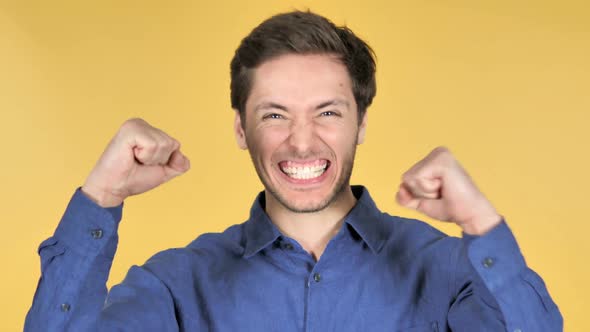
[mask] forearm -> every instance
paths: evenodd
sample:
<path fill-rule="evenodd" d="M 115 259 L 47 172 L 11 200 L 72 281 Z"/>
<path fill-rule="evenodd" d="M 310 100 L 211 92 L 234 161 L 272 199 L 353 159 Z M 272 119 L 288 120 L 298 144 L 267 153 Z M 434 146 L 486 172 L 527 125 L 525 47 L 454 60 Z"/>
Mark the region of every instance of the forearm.
<path fill-rule="evenodd" d="M 527 267 L 518 247 L 516 240 L 508 227 L 505 223 L 503 222 L 483 237 L 467 238 L 467 252 L 468 258 L 476 273 L 486 287 L 495 299 L 502 313 L 508 331 L 559 331 L 563 331 L 563 320 L 558 308 L 551 298 L 543 281 L 537 274 Z"/>
<path fill-rule="evenodd" d="M 100 208 L 77 190 L 70 202 L 54 235 L 42 243 L 39 249 L 41 260 L 41 276 L 31 308 L 26 317 L 25 331 L 40 331 L 73 329 L 82 330 L 94 321 L 99 314 L 107 294 L 106 284 L 117 244 L 117 227 L 121 214 L 121 208 L 108 210 Z"/>

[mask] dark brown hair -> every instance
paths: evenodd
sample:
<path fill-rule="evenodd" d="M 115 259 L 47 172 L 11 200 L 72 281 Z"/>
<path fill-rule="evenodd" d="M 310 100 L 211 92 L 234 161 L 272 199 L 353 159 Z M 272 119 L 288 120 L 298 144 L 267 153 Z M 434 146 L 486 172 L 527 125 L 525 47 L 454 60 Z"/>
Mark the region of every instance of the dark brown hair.
<path fill-rule="evenodd" d="M 333 54 L 346 66 L 352 82 L 353 94 L 358 107 L 359 120 L 369 107 L 376 92 L 375 73 L 375 58 L 374 53 L 370 47 L 347 27 L 338 27 L 324 17 L 310 12 L 295 11 L 274 16 L 263 22 L 242 40 L 231 62 L 231 100 L 232 108 L 237 109 L 244 121 L 245 105 L 251 89 L 252 71 L 264 62 L 285 54 Z"/>

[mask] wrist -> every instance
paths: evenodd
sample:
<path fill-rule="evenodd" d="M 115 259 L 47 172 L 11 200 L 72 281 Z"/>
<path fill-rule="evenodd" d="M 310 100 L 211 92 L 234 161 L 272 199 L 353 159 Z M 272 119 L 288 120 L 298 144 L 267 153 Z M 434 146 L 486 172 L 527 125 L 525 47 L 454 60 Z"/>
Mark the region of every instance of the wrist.
<path fill-rule="evenodd" d="M 459 224 L 463 232 L 470 235 L 480 236 L 484 235 L 490 231 L 502 222 L 503 217 L 496 213 L 490 215 L 478 217 L 466 222 Z"/>
<path fill-rule="evenodd" d="M 101 207 L 106 208 L 114 207 L 118 206 L 122 204 L 125 198 L 120 197 L 92 187 L 86 184 L 84 184 L 81 188 L 82 193 L 91 200 L 95 203 Z"/>

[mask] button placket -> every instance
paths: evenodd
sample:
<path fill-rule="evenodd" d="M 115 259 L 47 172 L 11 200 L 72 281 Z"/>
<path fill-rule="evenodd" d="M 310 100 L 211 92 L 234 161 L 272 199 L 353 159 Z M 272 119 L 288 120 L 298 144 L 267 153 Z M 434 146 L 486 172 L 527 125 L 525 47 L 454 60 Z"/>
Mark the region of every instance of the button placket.
<path fill-rule="evenodd" d="M 314 272 L 313 279 L 316 283 L 319 283 L 321 280 L 321 274 L 316 272 L 315 274 Z"/>
<path fill-rule="evenodd" d="M 307 288 L 310 288 L 314 283 L 317 284 L 321 282 L 322 280 L 322 274 L 318 272 L 313 272 L 308 278 L 306 284 Z"/>

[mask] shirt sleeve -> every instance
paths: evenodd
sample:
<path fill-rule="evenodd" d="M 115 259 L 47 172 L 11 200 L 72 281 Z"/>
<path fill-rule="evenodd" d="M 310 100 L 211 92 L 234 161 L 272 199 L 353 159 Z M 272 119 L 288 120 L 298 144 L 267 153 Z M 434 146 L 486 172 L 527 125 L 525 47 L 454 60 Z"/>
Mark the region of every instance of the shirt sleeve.
<path fill-rule="evenodd" d="M 497 317 L 497 319 L 489 319 L 491 325 L 500 323 L 504 326 L 502 330 L 513 332 L 535 331 L 542 332 L 563 331 L 563 321 L 560 311 L 551 298 L 543 281 L 535 272 L 528 268 L 515 239 L 506 222 L 502 223 L 483 236 L 469 236 L 464 233 L 462 251 L 458 256 L 458 281 L 457 286 L 458 294 L 449 314 L 449 321 L 453 331 L 463 331 L 465 326 L 477 326 L 473 319 L 479 315 L 483 317 Z M 482 331 L 489 331 L 480 327 L 475 330 Z M 488 329 L 493 332 L 499 329 Z"/>
<path fill-rule="evenodd" d="M 67 330 L 84 331 L 96 320 L 104 304 L 107 292 L 106 283 L 118 243 L 117 228 L 122 215 L 122 206 L 107 209 L 100 207 L 83 194 L 79 188 L 74 194 L 53 236 L 41 243 L 38 251 L 41 259 L 41 275 L 33 301 L 25 321 L 24 331 L 63 331 Z"/>

